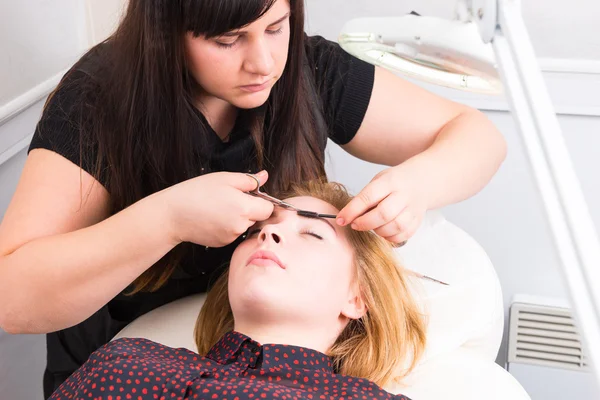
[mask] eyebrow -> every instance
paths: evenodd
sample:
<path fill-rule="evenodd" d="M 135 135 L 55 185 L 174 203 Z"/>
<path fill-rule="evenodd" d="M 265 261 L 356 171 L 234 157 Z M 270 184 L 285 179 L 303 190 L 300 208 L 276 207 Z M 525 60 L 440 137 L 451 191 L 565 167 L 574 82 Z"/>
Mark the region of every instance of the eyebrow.
<path fill-rule="evenodd" d="M 334 227 L 330 222 L 323 218 L 316 218 L 305 216 L 306 215 L 297 214 L 299 217 L 307 219 L 312 220 L 320 221 L 325 223 L 333 229 L 337 237 L 337 231 Z"/>
<path fill-rule="evenodd" d="M 337 237 L 337 231 L 333 225 L 330 222 L 323 218 L 318 218 L 310 217 L 296 213 L 299 217 L 314 221 L 320 221 L 326 223 L 334 232 Z M 275 207 L 269 219 L 274 217 L 276 218 L 278 217 L 281 210 L 276 207 Z M 289 211 L 293 212 L 294 211 L 288 210 Z"/>
<path fill-rule="evenodd" d="M 241 36 L 248 32 L 244 31 L 236 31 L 234 32 L 228 32 L 221 35 L 223 37 Z M 268 27 L 281 23 L 291 15 L 291 12 L 289 12 L 279 19 L 268 25 Z"/>

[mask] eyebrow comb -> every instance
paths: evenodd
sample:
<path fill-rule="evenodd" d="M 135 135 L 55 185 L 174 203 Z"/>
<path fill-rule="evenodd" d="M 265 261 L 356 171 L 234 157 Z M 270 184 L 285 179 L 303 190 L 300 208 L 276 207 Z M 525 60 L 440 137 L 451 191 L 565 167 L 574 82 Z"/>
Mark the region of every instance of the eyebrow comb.
<path fill-rule="evenodd" d="M 300 216 L 308 218 L 329 218 L 334 219 L 338 216 L 331 214 L 323 214 L 311 211 L 301 210 L 296 210 L 297 214 Z"/>

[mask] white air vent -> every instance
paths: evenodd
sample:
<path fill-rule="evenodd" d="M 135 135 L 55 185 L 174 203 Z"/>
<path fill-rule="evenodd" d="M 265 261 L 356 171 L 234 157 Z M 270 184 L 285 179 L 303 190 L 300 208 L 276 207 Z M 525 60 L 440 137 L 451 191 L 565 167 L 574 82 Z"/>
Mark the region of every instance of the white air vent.
<path fill-rule="evenodd" d="M 514 302 L 510 309 L 510 321 L 508 351 L 508 363 L 517 363 L 553 367 L 572 370 L 587 371 L 587 367 L 581 341 L 569 308 L 524 303 Z"/>

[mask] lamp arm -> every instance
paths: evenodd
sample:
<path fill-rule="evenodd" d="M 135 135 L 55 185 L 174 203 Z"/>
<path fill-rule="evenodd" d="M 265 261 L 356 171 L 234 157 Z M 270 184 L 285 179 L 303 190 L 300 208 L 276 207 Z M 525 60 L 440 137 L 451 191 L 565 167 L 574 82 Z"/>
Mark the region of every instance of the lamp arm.
<path fill-rule="evenodd" d="M 520 132 L 544 207 L 554 241 L 556 251 L 561 262 L 561 270 L 573 307 L 574 314 L 586 347 L 586 355 L 590 358 L 597 382 L 600 382 L 600 242 L 575 172 L 555 113 L 523 20 L 519 0 L 498 0 L 498 27 L 492 41 L 499 69 L 512 112 L 520 128 Z"/>
<path fill-rule="evenodd" d="M 498 0 L 458 0 L 455 12 L 457 19 L 464 22 L 471 21 L 476 24 L 484 43 L 490 43 L 495 35 L 498 23 Z"/>

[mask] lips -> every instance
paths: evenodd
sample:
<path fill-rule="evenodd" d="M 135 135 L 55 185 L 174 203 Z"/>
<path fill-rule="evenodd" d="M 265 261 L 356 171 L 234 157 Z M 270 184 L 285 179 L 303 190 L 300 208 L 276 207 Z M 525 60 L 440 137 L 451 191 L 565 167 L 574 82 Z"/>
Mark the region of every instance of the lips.
<path fill-rule="evenodd" d="M 254 264 L 266 266 L 274 264 L 278 266 L 283 269 L 287 269 L 286 268 L 285 264 L 281 262 L 281 261 L 273 252 L 261 250 L 256 252 L 251 255 L 247 262 L 247 266 L 254 262 Z"/>
<path fill-rule="evenodd" d="M 245 85 L 242 87 L 255 87 L 262 86 L 268 83 L 270 81 L 268 80 L 265 81 L 261 83 L 253 83 L 251 84 Z"/>
<path fill-rule="evenodd" d="M 266 89 L 271 81 L 271 79 L 269 79 L 262 83 L 246 85 L 239 87 L 243 90 L 251 92 L 257 92 Z"/>

